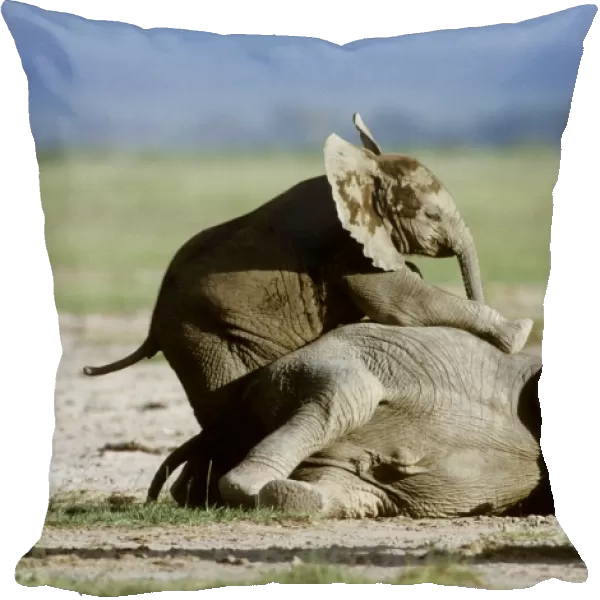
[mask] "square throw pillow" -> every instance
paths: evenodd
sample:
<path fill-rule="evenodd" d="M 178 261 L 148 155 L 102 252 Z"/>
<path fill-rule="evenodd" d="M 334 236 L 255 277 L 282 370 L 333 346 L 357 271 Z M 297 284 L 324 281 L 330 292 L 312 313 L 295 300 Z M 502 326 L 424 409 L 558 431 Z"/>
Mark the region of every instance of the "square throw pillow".
<path fill-rule="evenodd" d="M 7 0 L 1 7 L 28 81 L 30 123 L 38 159 L 47 248 L 52 267 L 63 352 L 55 389 L 56 428 L 50 474 L 51 499 L 43 540 L 18 564 L 17 579 L 24 584 L 64 587 L 95 595 L 211 587 L 232 582 L 234 568 L 214 563 L 248 564 L 245 582 L 421 582 L 504 588 L 527 587 L 546 579 L 586 580 L 586 567 L 556 521 L 549 476 L 540 448 L 541 417 L 538 394 L 543 299 L 548 278 L 552 193 L 584 41 L 597 7 L 585 5 L 519 23 L 358 41 L 342 46 L 312 38 L 213 34 L 90 20 Z M 410 559 L 415 546 L 424 548 L 425 569 Z M 281 523 L 296 524 L 281 539 Z"/>

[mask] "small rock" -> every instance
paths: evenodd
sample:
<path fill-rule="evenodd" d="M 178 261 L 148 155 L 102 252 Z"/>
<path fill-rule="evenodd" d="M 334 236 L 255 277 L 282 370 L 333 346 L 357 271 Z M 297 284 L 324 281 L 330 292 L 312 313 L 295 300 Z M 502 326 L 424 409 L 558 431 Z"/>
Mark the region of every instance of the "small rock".
<path fill-rule="evenodd" d="M 291 565 L 294 566 L 298 566 L 303 564 L 303 562 L 301 558 L 296 555 L 292 557 L 291 561 Z"/>

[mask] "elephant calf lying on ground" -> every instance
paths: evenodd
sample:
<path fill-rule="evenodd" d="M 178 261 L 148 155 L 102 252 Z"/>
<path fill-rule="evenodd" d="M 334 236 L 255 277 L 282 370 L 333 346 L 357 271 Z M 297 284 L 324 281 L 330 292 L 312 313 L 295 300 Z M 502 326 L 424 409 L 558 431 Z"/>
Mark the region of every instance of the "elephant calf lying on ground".
<path fill-rule="evenodd" d="M 206 502 L 247 507 L 269 506 L 288 511 L 307 511 L 333 517 L 365 517 L 404 515 L 418 518 L 505 513 L 515 510 L 548 514 L 555 510 L 540 446 L 541 417 L 537 390 L 542 364 L 538 357 L 522 354 L 509 355 L 468 332 L 451 328 L 401 328 L 367 322 L 345 326 L 255 372 L 247 381 L 239 412 L 231 412 L 213 436 L 210 431 L 202 432 L 164 462 L 151 487 L 149 499 L 155 498 L 167 474 L 192 455 L 197 472 L 189 488 L 171 490 L 180 504 L 202 505 Z"/>

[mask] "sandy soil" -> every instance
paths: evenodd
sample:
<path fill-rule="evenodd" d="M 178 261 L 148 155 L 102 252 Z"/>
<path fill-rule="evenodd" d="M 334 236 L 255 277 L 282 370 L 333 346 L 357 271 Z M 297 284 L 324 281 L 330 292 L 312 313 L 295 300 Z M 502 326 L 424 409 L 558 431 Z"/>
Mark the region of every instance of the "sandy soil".
<path fill-rule="evenodd" d="M 468 560 L 489 587 L 524 588 L 550 578 L 583 583 L 588 571 L 569 544 L 556 519 L 531 517 L 524 519 L 479 518 L 432 521 L 416 521 L 405 519 L 352 521 L 322 521 L 311 524 L 277 525 L 267 526 L 244 522 L 191 527 L 158 527 L 130 530 L 120 528 L 46 529 L 36 547 L 19 563 L 19 571 L 43 576 L 96 577 L 155 579 L 176 578 L 246 580 L 266 570 L 286 569 L 295 564 L 322 561 L 342 565 L 380 581 L 395 577 L 400 569 L 455 551 Z M 103 497 L 115 491 L 143 498 L 152 476 L 165 454 L 197 431 L 196 422 L 174 375 L 163 360 L 149 361 L 108 376 L 91 379 L 81 376 L 81 365 L 104 363 L 129 353 L 145 336 L 147 315 L 137 318 L 77 317 L 62 315 L 60 321 L 63 356 L 58 372 L 56 390 L 56 421 L 50 477 L 51 495 L 81 490 Z M 105 451 L 106 445 L 134 442 L 142 446 L 142 451 Z"/>

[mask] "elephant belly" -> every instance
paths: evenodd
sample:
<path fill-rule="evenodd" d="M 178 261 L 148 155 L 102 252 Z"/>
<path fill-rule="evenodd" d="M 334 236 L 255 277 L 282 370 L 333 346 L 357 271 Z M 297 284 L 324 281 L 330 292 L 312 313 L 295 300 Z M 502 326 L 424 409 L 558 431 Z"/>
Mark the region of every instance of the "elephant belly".
<path fill-rule="evenodd" d="M 528 498 L 538 485 L 542 476 L 538 461 L 534 458 L 516 457 L 512 452 L 491 452 L 478 448 L 466 448 L 450 452 L 432 463 L 426 471 L 401 476 L 395 481 L 387 482 L 386 487 L 390 496 L 403 514 L 418 518 L 463 516 L 481 514 L 501 514 Z M 377 478 L 378 474 L 374 471 L 373 475 Z"/>
<path fill-rule="evenodd" d="M 398 429 L 400 436 L 394 443 L 382 436 L 380 445 L 360 446 L 355 434 L 352 442 L 341 440 L 304 461 L 293 477 L 309 481 L 318 480 L 323 469 L 337 469 L 347 482 L 349 473 L 354 477 L 354 483 L 348 484 L 348 494 L 353 494 L 352 489 L 370 489 L 370 494 L 378 498 L 378 516 L 406 516 L 414 518 L 436 518 L 464 516 L 478 514 L 501 514 L 529 498 L 544 477 L 539 451 L 532 447 L 528 453 L 516 452 L 509 448 L 488 448 L 481 446 L 454 444 L 426 444 L 410 443 L 409 437 L 400 442 L 402 428 Z"/>

